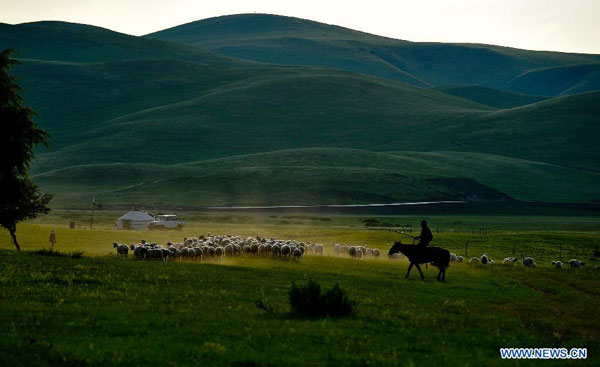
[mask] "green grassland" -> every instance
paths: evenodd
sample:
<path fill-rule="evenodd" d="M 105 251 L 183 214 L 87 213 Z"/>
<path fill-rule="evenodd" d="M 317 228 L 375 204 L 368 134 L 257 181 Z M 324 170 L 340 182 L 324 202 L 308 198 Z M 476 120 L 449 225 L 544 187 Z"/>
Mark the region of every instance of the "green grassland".
<path fill-rule="evenodd" d="M 533 78 L 521 78 L 523 73 L 550 67 L 564 67 L 581 64 L 599 64 L 598 55 L 540 52 L 478 44 L 455 44 L 411 42 L 383 37 L 302 19 L 264 14 L 240 14 L 200 20 L 149 34 L 147 38 L 166 40 L 195 46 L 233 57 L 276 64 L 319 66 L 345 70 L 392 79 L 423 87 L 451 85 L 457 84 L 478 85 L 530 94 L 551 96 L 597 90 L 600 86 L 597 73 L 573 72 L 546 73 L 542 79 L 545 83 L 543 87 Z M 564 78 L 569 73 L 570 79 Z"/>
<path fill-rule="evenodd" d="M 498 196 L 485 195 L 478 187 L 463 192 L 440 182 L 429 182 L 430 178 L 470 178 L 488 187 L 492 187 L 517 200 L 536 201 L 587 202 L 598 199 L 596 188 L 600 186 L 600 173 L 565 168 L 548 164 L 484 154 L 449 152 L 398 152 L 380 153 L 349 149 L 322 148 L 279 151 L 207 160 L 177 165 L 122 164 L 103 164 L 75 166 L 51 171 L 32 176 L 44 189 L 55 194 L 52 206 L 81 208 L 88 206 L 93 195 L 99 203 L 107 205 L 137 205 L 202 207 L 207 206 L 271 205 L 304 205 L 386 203 L 429 200 L 502 199 Z"/>
<path fill-rule="evenodd" d="M 600 276 L 589 256 L 600 240 L 598 217 L 516 216 L 428 216 L 437 243 L 461 255 L 466 240 L 479 241 L 469 244 L 469 255 L 488 253 L 497 260 L 512 253 L 512 248 L 535 257 L 539 268 L 451 264 L 445 284 L 434 281 L 435 270 L 425 270 L 426 280 L 404 279 L 407 262 L 383 259 L 362 261 L 330 256 L 333 242 L 363 244 L 386 250 L 398 234 L 365 229 L 365 220 L 402 225 L 419 223 L 421 216 L 330 216 L 314 214 L 186 213 L 189 225 L 180 231 L 119 231 L 111 228 L 118 212 L 96 212 L 94 229 L 89 229 L 89 213 L 77 211 L 59 211 L 19 226 L 18 232 L 25 251 L 19 255 L 12 250 L 7 232 L 0 232 L 0 303 L 1 307 L 0 354 L 2 365 L 143 365 L 147 363 L 180 366 L 193 364 L 228 365 L 423 365 L 435 363 L 451 366 L 542 365 L 533 361 L 507 362 L 500 359 L 499 347 L 588 347 L 588 361 L 566 361 L 560 365 L 594 365 L 598 362 L 600 323 L 595 307 L 600 298 L 597 290 Z M 259 258 L 231 258 L 218 262 L 205 261 L 145 262 L 117 258 L 111 245 L 113 241 L 132 243 L 144 238 L 150 241 L 164 242 L 206 232 L 272 236 L 325 243 L 327 256 L 306 256 L 299 263 Z M 287 293 L 292 281 L 302 284 L 312 278 L 328 288 L 337 282 L 357 304 L 355 315 L 340 319 L 307 319 L 290 317 Z M 56 251 L 85 251 L 82 259 L 40 256 L 30 251 L 47 247 L 47 237 L 51 228 L 57 231 Z M 577 257 L 589 262 L 583 269 L 553 269 L 548 263 L 558 256 L 558 244 L 563 244 L 563 258 Z M 272 314 L 258 309 L 253 302 L 261 298 L 273 306 Z M 472 234 L 472 228 L 488 228 L 487 234 Z M 78 229 L 67 230 L 67 222 L 74 220 Z"/>
<path fill-rule="evenodd" d="M 547 96 L 571 94 L 598 89 L 600 85 L 600 64 L 596 63 L 588 64 L 548 67 L 530 70 L 520 75 L 509 82 L 506 88 L 520 93 L 529 94 L 533 94 L 540 93 Z"/>
<path fill-rule="evenodd" d="M 475 86 L 446 86 L 434 88 L 437 90 L 482 104 L 501 109 L 508 109 L 526 105 L 542 101 L 545 97 L 521 94 L 499 90 L 487 87 Z"/>

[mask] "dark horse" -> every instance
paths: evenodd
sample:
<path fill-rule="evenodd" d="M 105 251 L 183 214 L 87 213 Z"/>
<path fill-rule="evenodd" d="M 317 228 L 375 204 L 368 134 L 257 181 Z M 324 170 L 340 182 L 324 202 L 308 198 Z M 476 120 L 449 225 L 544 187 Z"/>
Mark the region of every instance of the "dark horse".
<path fill-rule="evenodd" d="M 409 245 L 403 244 L 397 240 L 387 253 L 391 256 L 395 253 L 400 252 L 408 258 L 410 262 L 406 276 L 408 278 L 412 269 L 413 265 L 416 267 L 420 274 L 423 280 L 424 276 L 420 267 L 419 264 L 425 264 L 430 263 L 434 266 L 438 267 L 440 270 L 437 276 L 438 281 L 444 281 L 445 277 L 446 269 L 449 265 L 450 259 L 450 253 L 448 250 L 438 247 L 425 247 L 414 245 Z"/>

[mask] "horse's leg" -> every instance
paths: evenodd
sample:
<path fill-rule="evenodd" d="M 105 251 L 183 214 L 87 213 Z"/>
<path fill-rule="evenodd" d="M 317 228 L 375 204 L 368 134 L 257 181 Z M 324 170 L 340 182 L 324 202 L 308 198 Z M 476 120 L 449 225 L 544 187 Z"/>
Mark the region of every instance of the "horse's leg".
<path fill-rule="evenodd" d="M 408 268 L 408 270 L 405 278 L 408 278 L 412 269 L 413 265 L 413 263 L 411 262 Z"/>
<path fill-rule="evenodd" d="M 443 271 L 442 268 L 440 268 L 437 276 L 437 280 L 440 281 L 441 281 L 441 276 Z"/>
<path fill-rule="evenodd" d="M 415 264 L 415 265 L 421 276 L 421 279 L 424 279 L 424 276 L 420 267 L 419 264 Z"/>
<path fill-rule="evenodd" d="M 444 267 L 442 277 L 442 281 L 445 281 L 446 267 Z"/>

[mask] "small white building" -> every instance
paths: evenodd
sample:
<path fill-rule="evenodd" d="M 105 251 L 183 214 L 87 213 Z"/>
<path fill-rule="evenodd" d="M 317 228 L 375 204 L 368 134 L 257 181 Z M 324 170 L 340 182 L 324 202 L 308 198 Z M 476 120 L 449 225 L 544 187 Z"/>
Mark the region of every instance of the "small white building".
<path fill-rule="evenodd" d="M 149 223 L 155 220 L 155 218 L 149 214 L 143 211 L 131 211 L 126 214 L 120 217 L 117 221 L 115 227 L 119 229 L 144 229 L 148 228 Z"/>

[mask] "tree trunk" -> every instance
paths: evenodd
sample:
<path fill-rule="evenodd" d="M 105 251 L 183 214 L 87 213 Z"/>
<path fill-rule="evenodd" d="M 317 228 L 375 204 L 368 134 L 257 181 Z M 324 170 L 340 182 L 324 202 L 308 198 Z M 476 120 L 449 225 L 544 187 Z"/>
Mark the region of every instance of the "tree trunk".
<path fill-rule="evenodd" d="M 17 251 L 20 251 L 21 249 L 19 244 L 18 243 L 16 235 L 16 228 L 10 228 L 9 231 L 12 238 L 12 239 Z"/>

